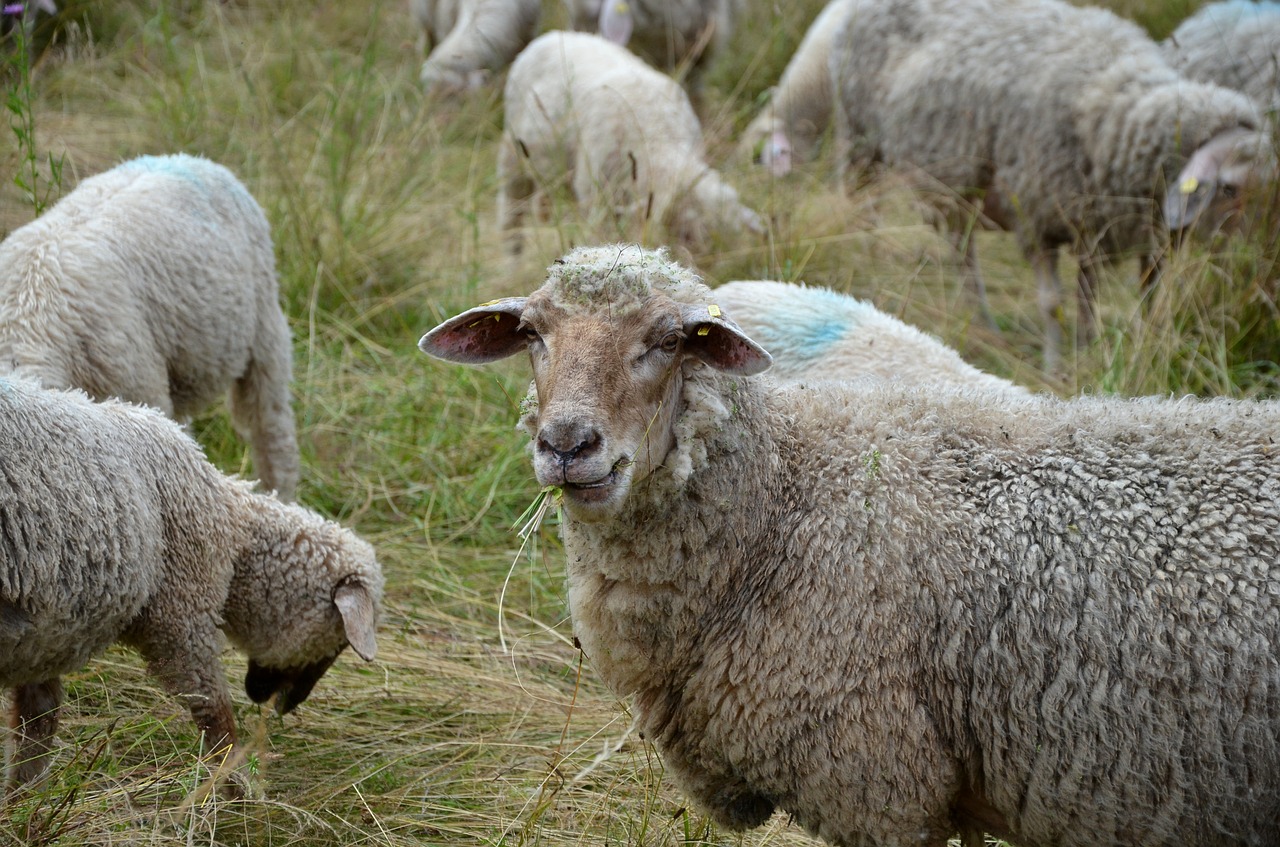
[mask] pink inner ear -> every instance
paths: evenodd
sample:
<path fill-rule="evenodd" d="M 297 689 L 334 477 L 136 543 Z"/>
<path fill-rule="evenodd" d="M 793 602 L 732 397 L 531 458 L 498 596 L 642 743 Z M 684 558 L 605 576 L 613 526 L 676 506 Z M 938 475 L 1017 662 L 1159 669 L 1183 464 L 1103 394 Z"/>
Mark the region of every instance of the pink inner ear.
<path fill-rule="evenodd" d="M 733 375 L 748 376 L 762 372 L 772 365 L 772 358 L 766 351 L 730 325 L 715 321 L 696 325 L 687 343 L 690 351 L 717 370 Z"/>
<path fill-rule="evenodd" d="M 465 312 L 440 325 L 423 336 L 418 347 L 427 354 L 449 361 L 467 364 L 481 364 L 508 357 L 526 348 L 527 339 L 519 329 L 524 302 L 523 298 L 510 298 L 494 308 L 480 307 Z"/>

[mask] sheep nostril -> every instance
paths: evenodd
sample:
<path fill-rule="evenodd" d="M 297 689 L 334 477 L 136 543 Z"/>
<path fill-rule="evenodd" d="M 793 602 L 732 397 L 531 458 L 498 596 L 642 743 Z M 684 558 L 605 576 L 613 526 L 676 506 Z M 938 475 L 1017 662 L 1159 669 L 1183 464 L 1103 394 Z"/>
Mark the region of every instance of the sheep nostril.
<path fill-rule="evenodd" d="M 599 447 L 602 438 L 597 430 L 591 429 L 584 432 L 570 432 L 560 433 L 558 437 L 550 432 L 539 437 L 537 446 L 540 451 L 551 455 L 555 460 L 564 465 L 583 455 L 589 454 Z"/>

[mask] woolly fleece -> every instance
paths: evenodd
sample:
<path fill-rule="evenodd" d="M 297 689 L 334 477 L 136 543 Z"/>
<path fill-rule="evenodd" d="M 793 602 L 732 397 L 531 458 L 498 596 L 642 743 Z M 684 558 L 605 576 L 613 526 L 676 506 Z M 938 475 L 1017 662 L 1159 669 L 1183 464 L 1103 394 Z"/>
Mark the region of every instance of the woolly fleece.
<path fill-rule="evenodd" d="M 450 94 L 476 88 L 488 81 L 491 75 L 505 69 L 515 57 L 536 35 L 541 12 L 540 0 L 410 0 L 410 10 L 423 31 L 424 45 L 430 52 L 421 69 L 420 80 L 426 91 Z"/>
<path fill-rule="evenodd" d="M 1165 55 L 1171 65 L 1188 78 L 1218 84 L 1243 92 L 1267 111 L 1280 111 L 1280 3 L 1226 0 L 1207 5 L 1182 23 L 1162 44 Z"/>
<path fill-rule="evenodd" d="M 870 377 L 896 379 L 915 385 L 959 385 L 1017 394 L 1026 392 L 1022 387 L 971 366 L 954 350 L 925 333 L 877 309 L 873 304 L 831 290 L 775 281 L 758 280 L 728 282 L 713 289 L 713 300 L 750 336 L 774 357 L 767 375 L 776 380 L 790 381 Z"/>
<path fill-rule="evenodd" d="M 286 504 L 216 470 L 182 428 L 150 409 L 115 401 L 96 403 L 80 392 L 48 390 L 17 378 L 0 380 L 0 684 L 16 688 L 53 682 L 117 641 L 136 647 L 168 692 L 185 700 L 212 750 L 235 738 L 234 714 L 220 660 L 220 630 L 256 664 L 284 675 L 330 662 L 349 642 L 343 618 L 333 599 L 338 586 L 358 580 L 377 606 L 384 582 L 372 548 L 353 533 L 300 506 Z M 21 763 L 9 781 L 24 781 L 39 772 L 38 761 Z"/>
<path fill-rule="evenodd" d="M 1018 397 L 983 391 L 940 391 L 884 381 L 812 389 L 726 375 L 687 359 L 666 378 L 679 380 L 673 451 L 693 458 L 667 462 L 638 484 L 610 520 L 562 522 L 574 630 L 594 667 L 620 696 L 631 696 L 639 728 L 661 750 L 669 774 L 723 826 L 760 825 L 776 807 L 833 845 L 944 845 L 951 832 L 975 824 L 1029 847 L 1260 844 L 1280 842 L 1280 511 L 1279 404 L 1223 400 Z M 664 285 L 656 280 L 650 303 L 661 304 Z M 604 301 L 593 319 L 608 319 Z"/>
<path fill-rule="evenodd" d="M 764 224 L 755 212 L 741 204 L 736 191 L 707 162 L 701 127 L 686 94 L 672 79 L 650 67 L 623 48 L 591 34 L 551 32 L 538 37 L 517 58 L 510 71 L 505 90 L 505 132 L 498 159 L 499 193 L 499 225 L 514 250 L 520 248 L 517 228 L 529 210 L 530 198 L 537 189 L 554 190 L 563 180 L 569 183 L 585 216 L 594 211 L 620 217 L 637 238 L 648 229 L 650 220 L 666 228 L 672 237 L 692 246 L 706 241 L 711 230 L 764 232 Z"/>
<path fill-rule="evenodd" d="M 292 348 L 288 323 L 280 307 L 270 229 L 259 205 L 229 170 L 208 160 L 180 154 L 140 157 L 84 181 L 39 218 L 12 232 L 0 246 L 0 372 L 35 378 L 49 388 L 80 388 L 99 400 L 112 396 L 154 407 L 181 421 L 192 418 L 230 391 L 230 411 L 237 431 L 250 441 L 255 469 L 265 485 L 291 500 L 300 473 L 290 394 Z"/>

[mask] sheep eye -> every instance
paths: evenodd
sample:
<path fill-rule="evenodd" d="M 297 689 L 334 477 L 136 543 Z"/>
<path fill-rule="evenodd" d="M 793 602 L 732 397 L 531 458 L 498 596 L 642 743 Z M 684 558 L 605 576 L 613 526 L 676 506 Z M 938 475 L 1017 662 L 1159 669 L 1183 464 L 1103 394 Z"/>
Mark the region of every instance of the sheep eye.
<path fill-rule="evenodd" d="M 537 331 L 533 328 L 531 326 L 522 324 L 517 329 L 517 331 L 521 332 L 530 343 L 541 340 L 541 337 Z"/>
<path fill-rule="evenodd" d="M 664 353 L 674 353 L 678 348 L 680 341 L 680 335 L 677 333 L 670 333 L 662 339 L 658 346 Z"/>

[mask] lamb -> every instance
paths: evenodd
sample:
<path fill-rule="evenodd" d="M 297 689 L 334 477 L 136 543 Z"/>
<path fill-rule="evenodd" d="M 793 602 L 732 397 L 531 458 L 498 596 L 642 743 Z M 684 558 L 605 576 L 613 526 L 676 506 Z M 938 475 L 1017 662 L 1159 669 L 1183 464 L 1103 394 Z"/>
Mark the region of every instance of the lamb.
<path fill-rule="evenodd" d="M 1162 43 L 1165 57 L 1173 67 L 1186 77 L 1204 82 L 1210 82 L 1240 91 L 1271 112 L 1280 111 L 1280 3 L 1226 0 L 1205 6 L 1178 26 L 1174 33 Z"/>
<path fill-rule="evenodd" d="M 743 0 L 566 0 L 571 26 L 575 31 L 596 32 L 615 44 L 628 47 L 655 67 L 668 72 L 686 68 L 685 77 L 690 89 L 697 91 L 710 60 L 729 42 Z"/>
<path fill-rule="evenodd" d="M 255 469 L 262 482 L 285 499 L 292 499 L 299 476 L 299 458 L 290 395 L 292 347 L 289 326 L 279 303 L 273 247 L 268 222 L 251 195 L 229 170 L 204 158 L 180 155 L 139 157 L 86 180 L 42 216 L 12 232 L 0 245 L 0 371 L 39 379 L 47 387 L 79 387 L 97 399 L 113 396 L 153 406 L 180 420 L 190 419 L 229 391 L 232 421 L 242 436 L 249 439 Z"/>
<path fill-rule="evenodd" d="M 1024 388 L 971 366 L 951 347 L 865 302 L 828 289 L 765 280 L 727 282 L 714 289 L 715 303 L 750 337 L 771 353 L 774 362 L 768 373 L 774 379 L 791 381 L 831 378 L 847 379 L 865 376 L 901 380 L 915 385 L 942 384 L 1017 394 L 1026 393 Z"/>
<path fill-rule="evenodd" d="M 484 85 L 493 74 L 506 68 L 514 58 L 537 34 L 541 10 L 540 0 L 410 0 L 410 8 L 423 33 L 423 48 L 430 50 L 420 72 L 420 80 L 426 91 L 450 95 L 475 89 Z"/>
<path fill-rule="evenodd" d="M 538 290 L 473 308 L 427 332 L 419 347 L 451 362 L 482 363 L 529 351 L 538 402 L 524 418 L 538 483 L 560 488 L 571 614 L 582 649 L 613 692 L 630 698 L 640 731 L 660 749 L 667 771 L 721 826 L 758 826 L 778 807 L 829 843 L 942 846 L 952 832 L 985 830 L 1023 846 L 1268 844 L 1280 842 L 1280 506 L 1279 404 L 1252 400 L 1023 396 L 877 380 L 790 386 L 750 377 L 768 368 L 770 356 L 715 307 L 716 295 L 660 251 L 611 245 L 576 249 L 554 265 Z"/>
<path fill-rule="evenodd" d="M 707 162 L 701 127 L 684 91 L 674 82 L 622 48 L 599 37 L 584 33 L 549 32 L 534 40 L 513 63 L 505 88 L 505 132 L 498 159 L 498 223 L 513 254 L 521 250 L 519 227 L 539 186 L 556 185 L 562 178 L 571 181 L 573 192 L 585 215 L 598 208 L 613 211 L 622 230 L 641 232 L 653 220 L 675 239 L 695 249 L 705 243 L 713 230 L 764 232 L 761 216 L 741 203 L 737 193 Z"/>
<path fill-rule="evenodd" d="M 931 199 L 972 269 L 968 277 L 986 308 L 968 231 L 976 204 L 992 222 L 1015 232 L 1035 271 L 1045 329 L 1045 369 L 1057 369 L 1061 344 L 1061 288 L 1054 263 L 1059 247 L 1071 244 L 1080 261 L 1077 336 L 1087 341 L 1095 324 L 1093 298 L 1100 264 L 1132 250 L 1142 253 L 1143 279 L 1152 280 L 1163 240 L 1158 233 L 1158 210 L 1163 207 L 1165 228 L 1179 230 L 1199 218 L 1214 224 L 1238 208 L 1247 188 L 1276 178 L 1273 144 L 1255 105 L 1237 91 L 1185 79 L 1166 64 L 1157 45 L 1139 27 L 1103 9 L 1074 7 L 1058 0 L 863 0 L 837 36 L 831 59 L 842 149 L 848 151 L 859 137 L 891 164 L 918 169 L 938 190 Z"/>
<path fill-rule="evenodd" d="M 164 688 L 187 703 L 208 752 L 223 752 L 236 745 L 235 718 L 220 661 L 219 627 L 249 658 L 245 690 L 256 703 L 275 697 L 275 708 L 283 715 L 298 706 L 348 643 L 367 661 L 376 655 L 375 626 L 384 583 L 373 549 L 351 531 L 218 472 L 184 430 L 155 410 L 114 400 L 95 404 L 84 392 L 46 389 L 20 377 L 0 379 L 0 685 L 11 688 L 9 756 L 6 783 L 10 792 L 38 778 L 46 769 L 62 691 L 59 676 L 78 668 L 115 641 L 136 648 Z"/>
<path fill-rule="evenodd" d="M 789 173 L 795 163 L 811 159 L 820 137 L 826 130 L 831 119 L 834 94 L 832 90 L 829 59 L 836 32 L 843 21 L 856 7 L 856 0 L 832 0 L 812 23 L 770 95 L 769 102 L 744 131 L 740 146 L 751 154 L 753 159 L 779 177 Z"/>

